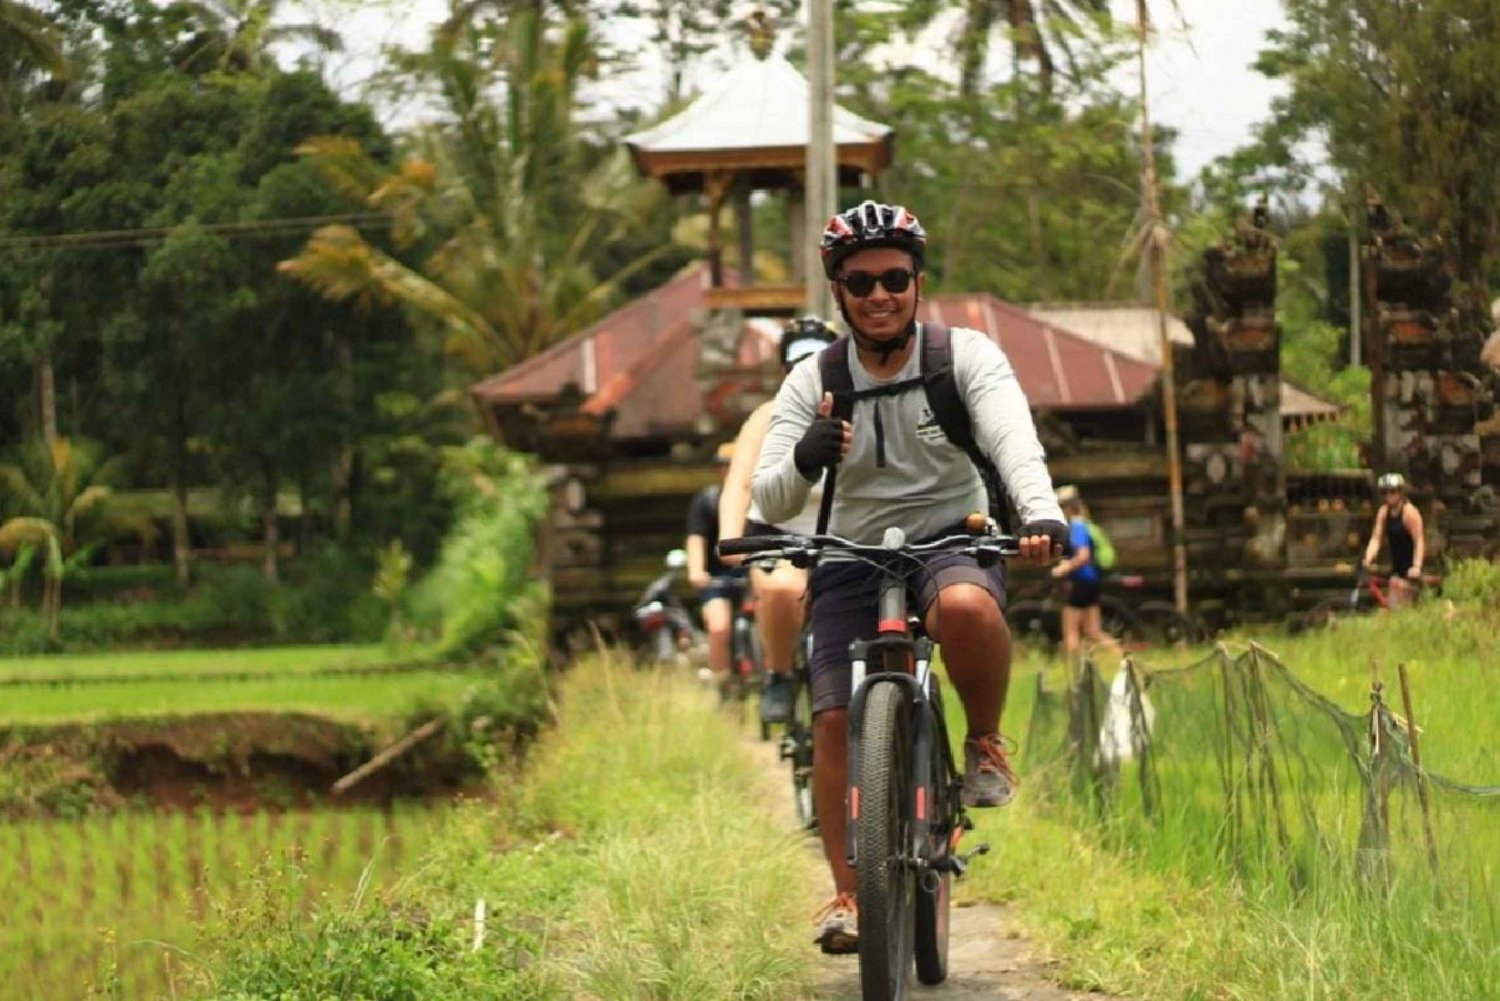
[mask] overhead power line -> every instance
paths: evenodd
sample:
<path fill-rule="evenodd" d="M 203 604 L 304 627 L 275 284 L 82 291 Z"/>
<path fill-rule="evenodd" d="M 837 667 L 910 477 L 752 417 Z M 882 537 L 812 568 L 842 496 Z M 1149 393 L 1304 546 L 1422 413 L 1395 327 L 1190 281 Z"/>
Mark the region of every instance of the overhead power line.
<path fill-rule="evenodd" d="M 389 225 L 390 217 L 377 213 L 350 213 L 318 216 L 295 217 L 206 224 L 179 224 L 171 226 L 63 233 L 0 236 L 0 250 L 55 249 L 124 249 L 161 243 L 183 228 L 190 226 L 205 233 L 232 238 L 263 238 L 307 233 L 326 225 L 346 225 L 362 229 L 376 228 Z"/>

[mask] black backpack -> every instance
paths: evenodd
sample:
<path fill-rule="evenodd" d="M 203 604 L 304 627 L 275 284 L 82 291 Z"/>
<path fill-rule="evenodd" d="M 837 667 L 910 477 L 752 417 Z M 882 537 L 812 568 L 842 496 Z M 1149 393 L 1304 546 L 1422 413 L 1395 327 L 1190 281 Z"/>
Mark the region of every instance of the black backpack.
<path fill-rule="evenodd" d="M 946 326 L 924 323 L 922 327 L 920 376 L 863 391 L 855 391 L 848 361 L 848 336 L 839 337 L 819 354 L 818 361 L 823 390 L 833 394 L 833 417 L 847 421 L 852 419 L 854 405 L 858 400 L 899 395 L 921 388 L 936 422 L 950 442 L 966 454 L 979 473 L 988 497 L 989 514 L 1004 532 L 1009 532 L 1005 492 L 998 470 L 977 444 L 969 414 L 957 387 L 953 364 L 951 331 Z M 834 494 L 837 466 L 829 468 L 818 519 L 817 534 L 826 534 Z M 883 430 L 878 407 L 875 412 L 878 463 L 883 460 Z"/>

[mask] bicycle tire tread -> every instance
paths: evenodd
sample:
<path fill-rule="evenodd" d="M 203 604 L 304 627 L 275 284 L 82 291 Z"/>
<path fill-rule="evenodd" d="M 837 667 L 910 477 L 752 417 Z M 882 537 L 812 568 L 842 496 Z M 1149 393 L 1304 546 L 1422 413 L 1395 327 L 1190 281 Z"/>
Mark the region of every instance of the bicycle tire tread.
<path fill-rule="evenodd" d="M 893 773 L 903 695 L 895 684 L 876 684 L 868 691 L 862 722 L 859 769 L 860 811 L 857 820 L 857 869 L 859 913 L 859 958 L 863 1001 L 901 1001 L 912 963 L 909 936 L 904 955 L 898 955 L 900 931 L 889 926 L 891 883 L 887 875 L 887 863 L 893 851 L 890 838 L 899 818 L 891 818 L 891 806 L 901 803 L 902 790 L 892 799 L 889 786 L 900 776 Z"/>

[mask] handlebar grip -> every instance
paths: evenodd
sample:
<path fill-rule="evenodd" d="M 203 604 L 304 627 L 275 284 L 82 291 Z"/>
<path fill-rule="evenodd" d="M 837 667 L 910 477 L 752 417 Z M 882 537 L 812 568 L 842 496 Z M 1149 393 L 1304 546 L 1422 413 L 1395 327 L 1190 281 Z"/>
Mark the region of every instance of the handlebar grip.
<path fill-rule="evenodd" d="M 716 548 L 720 557 L 731 557 L 752 556 L 764 552 L 785 548 L 787 539 L 777 536 L 752 536 L 719 541 Z"/>

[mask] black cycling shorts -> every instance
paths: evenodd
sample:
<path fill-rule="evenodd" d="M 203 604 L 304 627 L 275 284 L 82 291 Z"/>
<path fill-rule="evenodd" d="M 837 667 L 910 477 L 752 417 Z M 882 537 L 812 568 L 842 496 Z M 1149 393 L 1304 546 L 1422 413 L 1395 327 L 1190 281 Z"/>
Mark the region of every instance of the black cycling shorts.
<path fill-rule="evenodd" d="M 852 696 L 852 667 L 849 649 L 851 641 L 876 637 L 880 572 L 866 564 L 842 561 L 825 563 L 814 569 L 810 581 L 813 646 L 810 662 L 814 713 L 847 707 Z M 923 568 L 908 579 L 909 608 L 925 617 L 941 590 L 958 583 L 975 584 L 989 593 L 1003 611 L 1005 603 L 1005 576 L 1003 563 L 982 569 L 973 557 L 958 553 L 940 553 L 923 559 Z"/>
<path fill-rule="evenodd" d="M 1100 605 L 1102 583 L 1099 579 L 1085 580 L 1074 578 L 1069 580 L 1066 599 L 1066 604 L 1070 607 L 1080 609 L 1086 609 Z"/>

